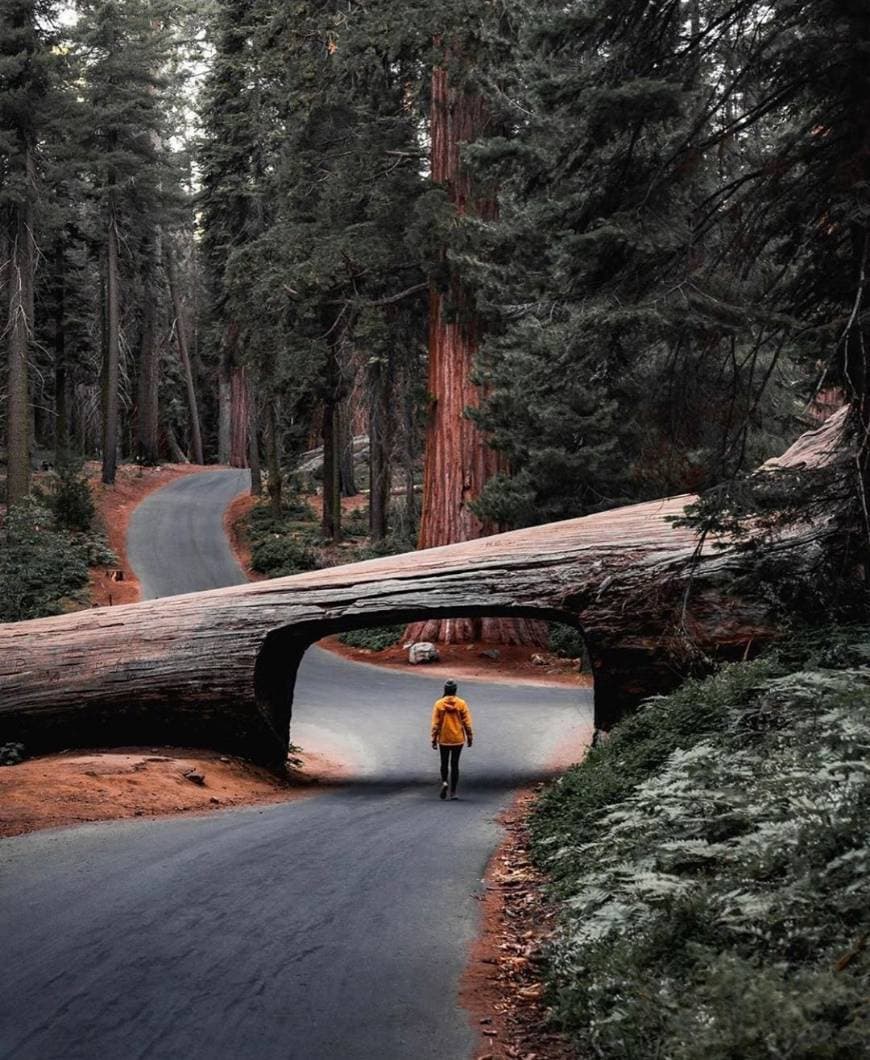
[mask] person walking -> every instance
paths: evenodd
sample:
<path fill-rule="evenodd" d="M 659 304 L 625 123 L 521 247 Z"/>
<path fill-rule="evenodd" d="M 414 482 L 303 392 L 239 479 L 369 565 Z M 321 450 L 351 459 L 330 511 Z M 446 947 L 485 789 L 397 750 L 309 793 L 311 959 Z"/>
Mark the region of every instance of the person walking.
<path fill-rule="evenodd" d="M 444 686 L 444 696 L 436 701 L 433 708 L 431 734 L 432 748 L 440 750 L 441 785 L 439 795 L 442 800 L 448 797 L 448 765 L 449 765 L 450 799 L 457 799 L 456 792 L 459 776 L 459 758 L 466 739 L 470 749 L 473 742 L 472 717 L 467 703 L 456 695 L 457 686 L 454 680 L 448 680 Z"/>

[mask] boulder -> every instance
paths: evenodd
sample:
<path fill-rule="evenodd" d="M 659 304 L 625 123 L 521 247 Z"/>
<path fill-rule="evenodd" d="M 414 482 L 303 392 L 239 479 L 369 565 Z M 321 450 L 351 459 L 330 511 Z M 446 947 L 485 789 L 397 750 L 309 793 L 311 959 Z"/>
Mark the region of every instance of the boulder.
<path fill-rule="evenodd" d="M 409 649 L 409 663 L 413 664 L 430 663 L 439 661 L 440 657 L 437 649 L 433 643 L 427 642 L 412 643 Z"/>

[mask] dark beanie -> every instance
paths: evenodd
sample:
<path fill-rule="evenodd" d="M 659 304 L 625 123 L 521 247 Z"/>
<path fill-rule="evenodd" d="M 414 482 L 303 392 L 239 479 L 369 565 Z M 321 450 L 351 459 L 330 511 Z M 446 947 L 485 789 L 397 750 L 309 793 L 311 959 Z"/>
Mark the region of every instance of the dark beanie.
<path fill-rule="evenodd" d="M 450 679 L 445 682 L 444 689 L 444 695 L 454 695 L 457 691 L 457 685 L 454 680 Z"/>

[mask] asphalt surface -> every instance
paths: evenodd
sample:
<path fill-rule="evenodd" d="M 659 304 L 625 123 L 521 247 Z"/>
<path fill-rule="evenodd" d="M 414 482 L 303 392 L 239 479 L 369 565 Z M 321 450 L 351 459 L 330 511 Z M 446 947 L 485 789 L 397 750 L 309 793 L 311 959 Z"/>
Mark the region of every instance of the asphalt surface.
<path fill-rule="evenodd" d="M 341 756 L 352 766 L 345 786 L 302 801 L 189 817 L 111 822 L 0 840 L 0 1057 L 52 1060 L 185 1057 L 302 1060 L 458 1060 L 472 1055 L 475 1039 L 468 1016 L 458 1004 L 459 980 L 479 924 L 480 877 L 501 833 L 495 820 L 518 786 L 546 775 L 556 749 L 592 719 L 587 692 L 467 682 L 460 687 L 475 714 L 476 744 L 463 752 L 459 801 L 438 800 L 437 756 L 428 745 L 429 712 L 444 680 L 356 665 L 314 647 L 307 653 L 296 685 L 293 742 Z M 244 472 L 214 472 L 179 480 L 150 497 L 136 512 L 128 553 L 144 587 L 154 596 L 242 580 L 221 532 L 222 510 L 244 483 Z"/>

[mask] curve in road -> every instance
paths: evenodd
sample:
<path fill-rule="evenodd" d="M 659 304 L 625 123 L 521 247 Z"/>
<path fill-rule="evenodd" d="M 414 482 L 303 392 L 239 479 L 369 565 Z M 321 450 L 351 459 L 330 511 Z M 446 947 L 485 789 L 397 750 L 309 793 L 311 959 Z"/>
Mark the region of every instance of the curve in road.
<path fill-rule="evenodd" d="M 481 876 L 500 833 L 496 820 L 518 786 L 545 776 L 557 750 L 591 726 L 591 703 L 587 692 L 476 683 L 465 689 L 475 715 L 476 745 L 464 753 L 460 801 L 438 801 L 435 755 L 428 746 L 429 713 L 441 681 L 359 666 L 312 647 L 299 674 L 294 710 L 293 741 L 338 752 L 352 764 L 352 779 L 329 796 L 202 817 L 115 822 L 0 840 L 0 931 L 7 974 L 0 997 L 0 1056 L 41 1060 L 189 1057 L 272 1060 L 456 1060 L 470 1055 L 475 1039 L 467 1016 L 458 1006 L 459 981 L 478 923 Z M 135 569 L 150 593 L 212 586 L 229 553 L 221 528 L 224 506 L 244 483 L 243 473 L 218 471 L 179 480 L 150 497 L 136 513 L 128 551 Z"/>

